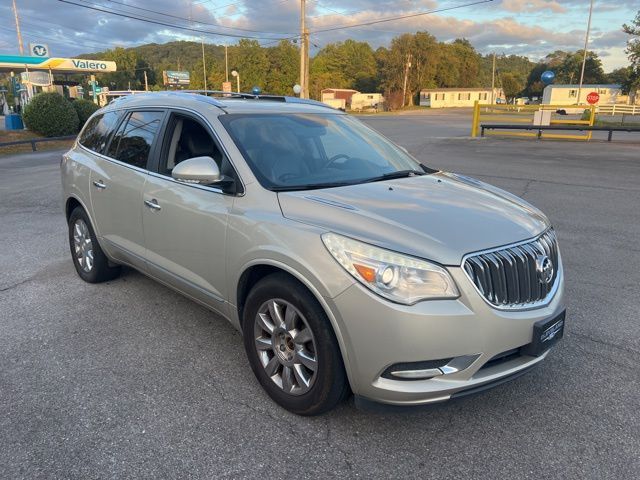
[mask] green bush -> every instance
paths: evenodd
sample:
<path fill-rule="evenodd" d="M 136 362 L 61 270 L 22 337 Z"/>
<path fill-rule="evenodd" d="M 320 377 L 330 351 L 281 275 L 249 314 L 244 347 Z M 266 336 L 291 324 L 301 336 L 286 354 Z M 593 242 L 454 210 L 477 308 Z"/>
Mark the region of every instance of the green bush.
<path fill-rule="evenodd" d="M 84 125 L 88 119 L 95 111 L 99 109 L 97 105 L 91 101 L 82 99 L 78 99 L 74 101 L 73 100 L 72 104 L 76 111 L 79 119 L 79 128 L 81 129 Z"/>
<path fill-rule="evenodd" d="M 23 114 L 23 119 L 26 126 L 31 131 L 47 137 L 64 136 L 76 134 L 79 130 L 79 123 L 78 114 L 70 102 L 59 93 L 41 93 L 35 96 L 25 108 Z"/>

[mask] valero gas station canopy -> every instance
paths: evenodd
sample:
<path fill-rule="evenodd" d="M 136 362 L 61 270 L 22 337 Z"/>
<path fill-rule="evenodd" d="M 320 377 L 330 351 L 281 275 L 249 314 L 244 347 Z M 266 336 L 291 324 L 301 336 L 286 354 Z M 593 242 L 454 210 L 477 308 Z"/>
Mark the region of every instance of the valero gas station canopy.
<path fill-rule="evenodd" d="M 46 58 L 30 56 L 0 55 L 0 72 L 27 70 L 40 70 L 49 71 L 52 73 L 89 73 L 112 72 L 117 70 L 116 63 L 111 61 L 65 58 Z"/>

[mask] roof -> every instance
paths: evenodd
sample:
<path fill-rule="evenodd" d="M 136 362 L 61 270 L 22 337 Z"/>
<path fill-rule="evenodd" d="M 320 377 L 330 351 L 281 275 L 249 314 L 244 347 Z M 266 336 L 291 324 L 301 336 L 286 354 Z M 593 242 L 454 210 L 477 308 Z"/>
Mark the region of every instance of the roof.
<path fill-rule="evenodd" d="M 335 88 L 326 88 L 321 90 L 321 94 L 323 92 L 329 91 L 338 92 L 346 92 L 361 93 L 358 91 L 353 89 Z"/>
<path fill-rule="evenodd" d="M 421 89 L 421 92 L 433 93 L 446 92 L 478 92 L 491 91 L 491 87 L 480 88 L 452 87 L 450 88 L 441 88 L 425 89 Z M 495 90 L 500 90 L 497 86 Z"/>
<path fill-rule="evenodd" d="M 320 102 L 294 97 L 267 95 L 239 94 L 232 94 L 228 97 L 214 97 L 204 93 L 220 93 L 211 91 L 207 92 L 165 91 L 161 92 L 149 92 L 121 97 L 117 98 L 107 105 L 105 109 L 117 109 L 125 107 L 151 107 L 182 106 L 197 109 L 201 108 L 205 105 L 218 108 L 226 113 L 264 113 L 269 112 L 288 113 L 344 113 Z"/>
<path fill-rule="evenodd" d="M 583 84 L 581 89 L 590 88 L 601 88 L 620 89 L 622 85 L 614 84 Z M 544 88 L 566 88 L 577 89 L 581 87 L 576 84 L 550 84 Z"/>

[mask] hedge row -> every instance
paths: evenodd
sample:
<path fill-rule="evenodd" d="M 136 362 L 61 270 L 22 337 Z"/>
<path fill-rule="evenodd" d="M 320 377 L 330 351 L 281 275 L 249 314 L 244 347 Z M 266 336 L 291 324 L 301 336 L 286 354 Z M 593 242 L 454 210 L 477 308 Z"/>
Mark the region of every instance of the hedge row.
<path fill-rule="evenodd" d="M 29 130 L 47 137 L 65 136 L 77 134 L 87 120 L 98 108 L 93 102 L 81 99 L 70 101 L 58 93 L 40 93 L 33 98 L 23 111 L 23 119 L 26 126 Z"/>

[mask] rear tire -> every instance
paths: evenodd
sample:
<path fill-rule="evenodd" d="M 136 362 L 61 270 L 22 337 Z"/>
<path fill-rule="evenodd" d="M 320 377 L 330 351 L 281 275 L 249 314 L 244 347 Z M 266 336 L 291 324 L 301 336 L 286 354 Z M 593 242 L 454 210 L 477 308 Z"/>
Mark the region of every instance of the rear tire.
<path fill-rule="evenodd" d="M 273 400 L 285 409 L 300 415 L 318 415 L 335 407 L 350 392 L 338 344 L 328 318 L 315 297 L 300 283 L 285 273 L 275 273 L 264 278 L 257 283 L 248 295 L 243 312 L 242 322 L 244 346 L 252 369 L 259 382 Z"/>
<path fill-rule="evenodd" d="M 114 279 L 120 274 L 120 266 L 113 267 L 109 265 L 109 261 L 98 243 L 89 218 L 85 211 L 82 207 L 76 207 L 72 212 L 68 220 L 69 243 L 74 266 L 80 278 L 89 283 L 99 283 Z"/>

